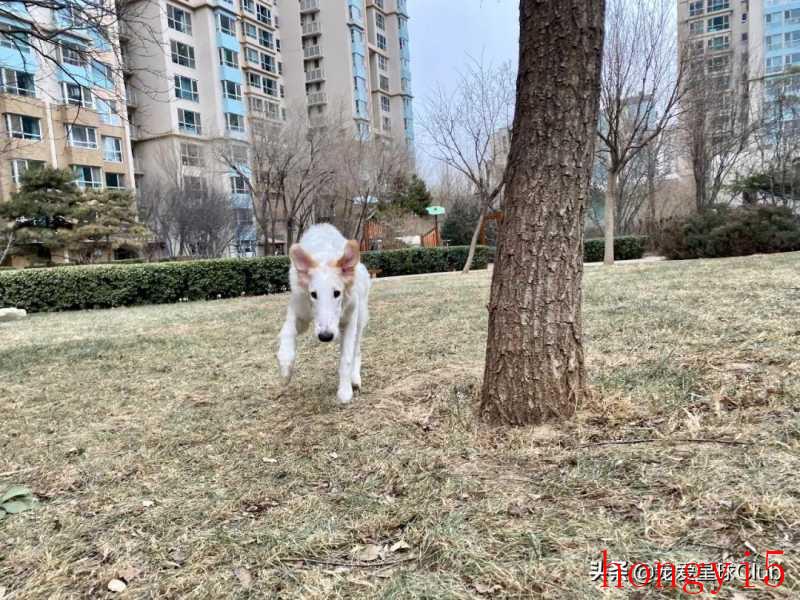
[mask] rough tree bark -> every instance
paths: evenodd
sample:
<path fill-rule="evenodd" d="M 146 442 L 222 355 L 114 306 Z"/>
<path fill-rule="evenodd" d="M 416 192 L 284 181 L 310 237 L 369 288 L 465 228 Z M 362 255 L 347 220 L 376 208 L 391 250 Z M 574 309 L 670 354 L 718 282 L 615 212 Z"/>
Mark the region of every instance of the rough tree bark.
<path fill-rule="evenodd" d="M 524 425 L 572 415 L 583 396 L 585 379 L 581 317 L 584 208 L 588 193 L 594 154 L 603 45 L 605 0 L 520 0 L 520 52 L 516 110 L 505 190 L 505 217 L 501 225 L 490 298 L 488 343 L 480 412 L 483 419 L 498 424 Z"/>

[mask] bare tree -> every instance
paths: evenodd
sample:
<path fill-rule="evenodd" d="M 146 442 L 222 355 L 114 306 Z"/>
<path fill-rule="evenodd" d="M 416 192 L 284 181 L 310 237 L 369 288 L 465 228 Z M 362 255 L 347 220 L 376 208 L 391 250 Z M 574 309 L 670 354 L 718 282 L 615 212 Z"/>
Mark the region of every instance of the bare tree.
<path fill-rule="evenodd" d="M 606 19 L 607 35 L 605 40 L 598 131 L 607 171 L 606 197 L 604 214 L 605 244 L 604 264 L 614 264 L 615 209 L 618 203 L 620 176 L 627 165 L 649 145 L 655 141 L 676 116 L 684 88 L 683 81 L 685 62 L 679 59 L 676 64 L 677 48 L 673 0 L 608 0 Z"/>
<path fill-rule="evenodd" d="M 739 79 L 729 54 L 723 53 L 716 56 L 713 49 L 708 49 L 705 39 L 692 43 L 682 50 L 682 60 L 686 62 L 685 91 L 681 100 L 682 108 L 680 122 L 687 145 L 695 191 L 695 209 L 701 211 L 719 202 L 720 194 L 745 157 L 757 124 L 752 118 L 746 82 Z"/>
<path fill-rule="evenodd" d="M 365 223 L 376 209 L 378 201 L 384 200 L 394 192 L 393 187 L 396 182 L 410 171 L 411 167 L 407 149 L 402 143 L 376 135 L 370 137 L 353 135 L 348 132 L 338 137 L 331 157 L 336 167 L 333 185 L 334 195 L 328 198 L 328 214 L 335 214 L 333 221 L 346 237 L 359 240 Z M 332 211 L 335 206 L 338 210 Z"/>
<path fill-rule="evenodd" d="M 320 119 L 311 123 L 304 107 L 293 111 L 283 124 L 263 122 L 253 129 L 249 153 L 249 164 L 236 151 L 236 146 L 226 143 L 219 146 L 217 151 L 223 163 L 239 175 L 250 195 L 254 217 L 263 239 L 265 253 L 273 254 L 280 224 L 286 236 L 286 248 L 296 240 L 313 215 L 314 207 L 322 194 L 331 184 L 335 168 L 331 155 L 339 123 Z"/>
<path fill-rule="evenodd" d="M 504 185 L 502 173 L 498 174 L 494 168 L 493 139 L 496 134 L 510 125 L 513 114 L 515 85 L 513 68 L 509 63 L 498 67 L 475 60 L 470 60 L 454 91 L 448 92 L 440 88 L 424 102 L 424 112 L 420 125 L 427 138 L 425 144 L 430 156 L 463 174 L 472 184 L 480 201 L 481 209 L 479 220 L 471 240 L 470 249 L 463 273 L 469 272 L 485 214 L 499 195 Z"/>
<path fill-rule="evenodd" d="M 488 341 L 480 411 L 483 418 L 491 422 L 513 425 L 524 425 L 571 416 L 584 395 L 585 378 L 581 313 L 582 291 L 584 206 L 589 189 L 595 146 L 603 43 L 604 0 L 520 0 L 520 54 L 516 110 L 506 180 L 503 221 L 500 230 L 490 297 Z"/>

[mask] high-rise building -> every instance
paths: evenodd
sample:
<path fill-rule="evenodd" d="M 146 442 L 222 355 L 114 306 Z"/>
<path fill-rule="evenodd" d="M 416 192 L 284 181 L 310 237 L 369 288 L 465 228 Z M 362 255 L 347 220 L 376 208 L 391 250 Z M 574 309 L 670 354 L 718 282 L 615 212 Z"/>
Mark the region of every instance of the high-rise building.
<path fill-rule="evenodd" d="M 285 59 L 290 66 L 285 71 L 287 100 L 307 99 L 309 113 L 322 115 L 327 109 L 351 114 L 358 132 L 365 136 L 372 134 L 404 140 L 413 146 L 413 122 L 407 0 L 291 0 L 279 0 L 282 17 L 281 27 Z"/>
<path fill-rule="evenodd" d="M 21 174 L 27 169 L 44 164 L 74 170 L 77 184 L 85 188 L 129 188 L 133 183 L 133 167 L 125 107 L 119 99 L 124 97 L 122 76 L 116 51 L 116 27 L 106 30 L 103 34 L 79 21 L 78 15 L 68 8 L 54 10 L 45 3 L 4 2 L 0 23 L 0 113 L 2 117 L 0 148 L 0 201 L 5 200 L 17 188 Z"/>

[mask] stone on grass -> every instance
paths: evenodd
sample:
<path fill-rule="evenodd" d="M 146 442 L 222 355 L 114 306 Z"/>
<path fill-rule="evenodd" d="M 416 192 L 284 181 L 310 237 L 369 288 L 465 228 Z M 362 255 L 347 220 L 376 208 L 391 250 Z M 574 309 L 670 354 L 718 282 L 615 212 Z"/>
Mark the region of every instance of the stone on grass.
<path fill-rule="evenodd" d="M 9 308 L 0 308 L 0 322 L 5 322 L 19 320 L 24 318 L 27 316 L 27 312 L 23 309 Z"/>

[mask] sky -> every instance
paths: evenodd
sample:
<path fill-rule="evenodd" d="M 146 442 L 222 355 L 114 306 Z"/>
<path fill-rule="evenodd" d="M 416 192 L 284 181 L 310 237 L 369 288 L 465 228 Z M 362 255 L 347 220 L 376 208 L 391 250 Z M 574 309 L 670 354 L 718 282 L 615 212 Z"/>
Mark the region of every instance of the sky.
<path fill-rule="evenodd" d="M 456 85 L 459 71 L 470 57 L 497 64 L 510 60 L 516 63 L 518 54 L 518 22 L 519 0 L 408 0 L 412 69 L 412 89 L 416 102 L 415 113 L 421 109 L 424 98 L 440 85 L 446 90 L 452 90 Z M 424 156 L 418 156 L 418 161 L 428 162 Z"/>

